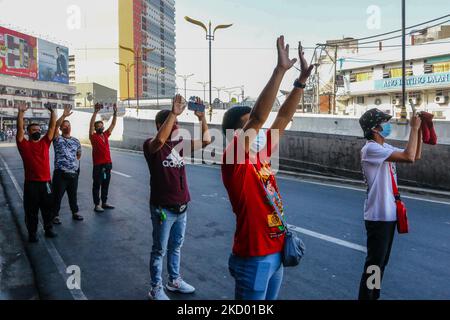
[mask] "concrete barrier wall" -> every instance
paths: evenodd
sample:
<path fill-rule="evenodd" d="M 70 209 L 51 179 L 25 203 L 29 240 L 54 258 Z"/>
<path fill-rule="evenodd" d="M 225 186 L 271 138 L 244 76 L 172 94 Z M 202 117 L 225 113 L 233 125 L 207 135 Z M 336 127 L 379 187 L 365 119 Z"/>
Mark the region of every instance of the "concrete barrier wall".
<path fill-rule="evenodd" d="M 360 164 L 360 151 L 366 140 L 359 137 L 361 131 L 354 128 L 356 120 L 346 119 L 338 120 L 324 118 L 314 124 L 303 119 L 298 121 L 305 122 L 305 127 L 311 129 L 316 125 L 327 126 L 329 131 L 334 121 L 338 121 L 337 129 L 341 134 L 334 133 L 321 133 L 301 131 L 293 131 L 299 124 L 294 120 L 291 130 L 287 131 L 280 144 L 280 168 L 284 170 L 321 174 L 357 179 L 363 179 Z M 424 187 L 446 190 L 450 190 L 450 144 L 441 144 L 437 146 L 424 146 L 423 159 L 413 165 L 398 165 L 400 182 L 405 185 Z M 142 150 L 142 146 L 145 140 L 156 135 L 156 128 L 154 120 L 141 120 L 133 118 L 123 118 L 123 141 L 111 141 L 111 146 L 135 150 Z M 409 132 L 407 126 L 395 126 L 396 130 L 394 137 L 402 136 L 405 140 Z M 405 141 L 395 139 L 387 142 L 403 149 L 406 145 Z M 181 127 L 193 134 L 194 130 L 194 123 L 180 123 Z M 448 132 L 448 123 L 437 123 L 439 132 Z M 221 151 L 222 146 L 219 140 L 212 145 Z M 209 127 L 220 132 L 220 125 L 214 124 Z M 353 132 L 354 136 L 342 134 L 347 131 Z"/>

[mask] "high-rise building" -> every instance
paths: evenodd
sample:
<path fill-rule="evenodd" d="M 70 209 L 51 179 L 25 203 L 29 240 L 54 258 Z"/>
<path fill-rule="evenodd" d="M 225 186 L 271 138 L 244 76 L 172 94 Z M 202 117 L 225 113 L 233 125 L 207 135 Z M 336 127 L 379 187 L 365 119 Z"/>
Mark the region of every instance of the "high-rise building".
<path fill-rule="evenodd" d="M 139 97 L 144 99 L 160 97 L 161 98 L 174 96 L 175 90 L 175 0 L 119 0 L 119 45 L 125 47 L 133 49 L 135 53 L 123 49 L 119 50 L 119 61 L 123 64 L 120 70 L 120 96 L 122 100 L 127 99 L 128 85 L 130 88 L 130 92 L 134 94 L 133 98 L 137 98 L 135 93 L 139 92 Z M 124 67 L 134 65 L 132 68 Z"/>
<path fill-rule="evenodd" d="M 78 39 L 74 48 L 76 63 L 76 81 L 84 83 L 98 83 L 118 91 L 120 100 L 152 99 L 173 97 L 176 91 L 175 64 L 175 0 L 117 0 L 113 6 L 102 7 L 102 9 L 81 8 L 86 16 L 86 27 L 78 31 Z M 120 46 L 132 49 L 134 53 L 120 48 Z M 91 32 L 95 27 L 96 33 Z"/>

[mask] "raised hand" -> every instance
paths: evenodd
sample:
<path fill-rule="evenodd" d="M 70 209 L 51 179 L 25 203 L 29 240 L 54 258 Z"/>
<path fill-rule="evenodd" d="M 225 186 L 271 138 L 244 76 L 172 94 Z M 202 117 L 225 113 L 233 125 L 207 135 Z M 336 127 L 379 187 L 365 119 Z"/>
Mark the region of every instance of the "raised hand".
<path fill-rule="evenodd" d="M 285 44 L 284 36 L 280 36 L 277 40 L 278 60 L 278 62 L 277 67 L 284 71 L 286 71 L 293 67 L 294 65 L 297 61 L 297 59 L 292 59 L 292 61 L 289 57 L 289 45 L 290 44 L 286 45 Z"/>
<path fill-rule="evenodd" d="M 16 106 L 19 112 L 25 112 L 29 109 L 28 105 L 24 102 L 18 102 L 20 103 L 16 103 Z"/>
<path fill-rule="evenodd" d="M 71 116 L 73 114 L 72 109 L 72 107 L 70 106 L 65 106 L 64 108 L 63 115 L 65 118 Z"/>
<path fill-rule="evenodd" d="M 97 114 L 102 108 L 102 105 L 98 103 L 97 103 L 94 108 L 94 110 Z"/>
<path fill-rule="evenodd" d="M 113 108 L 114 115 L 117 115 L 118 109 L 117 104 L 115 104 L 114 103 Z"/>
<path fill-rule="evenodd" d="M 195 111 L 195 114 L 199 120 L 203 120 L 205 117 L 205 112 L 197 111 Z M 195 102 L 200 105 L 203 105 L 204 104 L 202 100 L 201 99 L 197 97 Z"/>
<path fill-rule="evenodd" d="M 48 103 L 44 104 L 45 109 L 46 109 L 51 112 L 55 111 L 55 109 L 54 109 L 52 104 L 50 102 L 46 102 Z"/>
<path fill-rule="evenodd" d="M 174 98 L 173 100 L 172 113 L 173 113 L 177 116 L 181 115 L 185 109 L 186 107 L 186 101 L 181 95 L 177 94 Z"/>
<path fill-rule="evenodd" d="M 411 128 L 415 129 L 419 129 L 421 126 L 422 120 L 419 115 L 414 112 L 411 118 L 410 123 Z"/>
<path fill-rule="evenodd" d="M 314 65 L 310 65 L 310 67 L 304 56 L 303 48 L 301 42 L 299 42 L 299 44 L 298 51 L 300 60 L 301 72 L 299 79 L 300 83 L 305 84 L 311 74 L 313 69 L 314 69 Z"/>

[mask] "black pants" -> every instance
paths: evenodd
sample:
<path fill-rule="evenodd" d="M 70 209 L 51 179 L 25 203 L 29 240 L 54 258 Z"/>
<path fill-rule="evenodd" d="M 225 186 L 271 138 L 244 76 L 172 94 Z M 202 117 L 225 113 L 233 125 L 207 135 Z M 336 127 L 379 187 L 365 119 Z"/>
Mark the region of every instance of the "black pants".
<path fill-rule="evenodd" d="M 391 251 L 393 241 L 396 229 L 396 222 L 365 221 L 367 233 L 367 250 L 368 250 L 363 274 L 361 280 L 359 292 L 359 300 L 378 300 L 380 296 L 380 289 L 369 289 L 367 282 L 368 278 L 374 273 L 372 272 L 367 273 L 369 266 L 379 266 L 381 273 L 381 281 L 383 277 L 385 268 L 388 263 Z"/>
<path fill-rule="evenodd" d="M 37 233 L 38 223 L 39 222 L 38 215 L 40 209 L 43 220 L 45 231 L 52 229 L 53 208 L 54 200 L 50 182 L 28 182 L 26 181 L 24 185 L 24 199 L 23 201 L 25 213 L 25 222 L 28 232 L 33 235 Z"/>
<path fill-rule="evenodd" d="M 77 202 L 78 180 L 78 174 L 71 174 L 65 173 L 60 170 L 55 170 L 53 177 L 53 183 L 54 199 L 55 203 L 54 208 L 54 216 L 58 218 L 61 205 L 61 202 L 64 195 L 67 192 L 70 208 L 73 215 L 79 212 L 79 208 Z"/>
<path fill-rule="evenodd" d="M 94 203 L 96 206 L 100 204 L 100 198 L 99 194 L 101 189 L 101 200 L 103 204 L 107 203 L 109 186 L 111 178 L 112 164 L 106 164 L 102 165 L 98 165 L 94 166 L 93 171 L 93 187 L 92 191 Z"/>

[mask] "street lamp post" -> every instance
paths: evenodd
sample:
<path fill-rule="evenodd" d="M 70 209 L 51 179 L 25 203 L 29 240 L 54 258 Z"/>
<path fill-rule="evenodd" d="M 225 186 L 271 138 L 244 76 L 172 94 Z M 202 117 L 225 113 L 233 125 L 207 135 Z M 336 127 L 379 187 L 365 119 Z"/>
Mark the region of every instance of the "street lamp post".
<path fill-rule="evenodd" d="M 204 94 L 204 98 L 203 100 L 205 103 L 206 99 L 206 86 L 210 83 L 208 82 L 197 82 L 197 83 L 202 85 L 203 86 Z"/>
<path fill-rule="evenodd" d="M 231 102 L 232 97 L 235 92 L 234 90 L 224 90 L 229 96 L 229 102 Z"/>
<path fill-rule="evenodd" d="M 128 101 L 128 106 L 130 109 L 130 75 L 131 69 L 134 65 L 134 63 L 130 65 L 129 63 L 126 65 L 122 63 L 119 63 L 115 62 L 116 65 L 122 66 L 124 67 L 127 74 L 127 81 Z"/>
<path fill-rule="evenodd" d="M 215 39 L 215 32 L 220 29 L 225 29 L 230 27 L 234 24 L 220 25 L 216 26 L 213 31 L 211 21 L 209 23 L 209 28 L 203 23 L 202 22 L 186 16 L 185 19 L 187 21 L 202 28 L 206 33 L 206 40 L 209 41 L 209 91 L 210 117 L 210 121 L 212 117 L 212 43 Z"/>
<path fill-rule="evenodd" d="M 159 109 L 159 74 L 165 71 L 167 69 L 165 68 L 161 68 L 157 70 L 157 106 Z"/>
<path fill-rule="evenodd" d="M 146 48 L 142 47 L 142 52 L 137 52 L 136 54 L 136 50 L 120 45 L 119 44 L 120 49 L 133 53 L 135 59 L 136 73 L 136 94 L 137 106 L 137 110 L 139 110 L 139 72 L 140 64 L 139 66 L 140 61 L 142 58 L 143 54 L 151 53 L 156 49 L 152 48 Z"/>
<path fill-rule="evenodd" d="M 187 97 L 187 80 L 190 78 L 194 76 L 194 74 L 190 74 L 188 75 L 178 75 L 178 77 L 182 78 L 184 82 L 184 95 L 185 99 L 189 99 Z"/>

